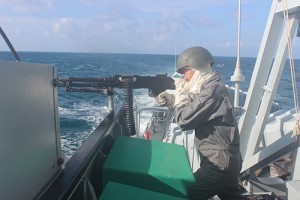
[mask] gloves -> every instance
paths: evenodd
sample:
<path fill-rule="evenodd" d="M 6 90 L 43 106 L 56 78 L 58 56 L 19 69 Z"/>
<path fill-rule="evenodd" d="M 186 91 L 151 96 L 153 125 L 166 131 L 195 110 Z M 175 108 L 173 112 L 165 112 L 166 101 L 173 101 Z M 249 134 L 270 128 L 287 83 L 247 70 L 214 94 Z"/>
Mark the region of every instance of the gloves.
<path fill-rule="evenodd" d="M 176 79 L 175 82 L 176 91 L 175 96 L 174 107 L 179 107 L 185 104 L 189 101 L 189 98 L 188 93 L 185 88 L 186 81 L 183 79 Z"/>
<path fill-rule="evenodd" d="M 185 84 L 187 83 L 184 79 L 178 78 L 179 79 L 174 79 L 174 80 L 176 91 L 180 91 L 185 90 Z"/>
<path fill-rule="evenodd" d="M 165 106 L 171 108 L 169 107 L 173 107 L 174 103 L 174 100 L 175 98 L 173 94 L 169 94 L 168 92 L 163 92 L 159 94 L 155 99 L 158 105 L 161 106 Z"/>
<path fill-rule="evenodd" d="M 174 106 L 180 106 L 188 102 L 188 94 L 185 88 L 186 82 L 185 80 L 180 78 L 176 78 L 174 84 L 175 82 L 176 91 L 175 96 L 172 94 L 167 93 L 169 92 L 163 92 L 158 95 L 155 99 L 158 105 L 161 106 L 165 106 L 170 108 Z"/>

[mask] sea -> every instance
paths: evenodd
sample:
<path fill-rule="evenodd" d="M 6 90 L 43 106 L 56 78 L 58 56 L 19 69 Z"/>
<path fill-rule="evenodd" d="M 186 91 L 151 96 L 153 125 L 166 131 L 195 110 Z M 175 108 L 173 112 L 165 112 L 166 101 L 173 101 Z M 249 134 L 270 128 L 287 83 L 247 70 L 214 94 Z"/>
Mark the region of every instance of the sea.
<path fill-rule="evenodd" d="M 114 75 L 127 75 L 154 76 L 158 74 L 166 74 L 171 77 L 175 70 L 176 55 L 134 54 L 89 53 L 42 52 L 18 52 L 22 61 L 52 64 L 57 67 L 57 77 L 110 77 Z M 58 97 L 60 128 L 62 148 L 67 158 L 71 156 L 105 117 L 109 113 L 108 104 L 108 97 L 98 93 L 74 93 L 66 92 L 66 88 L 60 87 L 58 90 Z M 285 110 L 294 108 L 293 94 L 289 62 L 286 62 L 286 66 L 284 69 L 282 78 L 279 85 L 275 99 L 281 106 Z M 234 86 L 230 79 L 234 72 L 237 58 L 233 57 L 228 57 L 216 56 L 213 69 L 220 72 L 223 82 L 230 86 Z M 247 91 L 255 64 L 257 58 L 247 57 L 242 57 L 240 60 L 242 73 L 245 77 L 245 81 L 241 85 L 242 90 Z M 146 106 L 154 106 L 155 102 L 154 98 L 149 96 L 147 89 L 138 89 L 134 91 L 134 102 L 141 107 Z M 296 81 L 299 85 L 300 71 L 300 59 L 295 59 Z M 0 59 L 5 60 L 14 60 L 13 55 L 9 52 L 0 52 Z M 116 89 L 116 94 L 115 100 L 118 104 L 123 101 L 122 93 L 122 89 Z"/>

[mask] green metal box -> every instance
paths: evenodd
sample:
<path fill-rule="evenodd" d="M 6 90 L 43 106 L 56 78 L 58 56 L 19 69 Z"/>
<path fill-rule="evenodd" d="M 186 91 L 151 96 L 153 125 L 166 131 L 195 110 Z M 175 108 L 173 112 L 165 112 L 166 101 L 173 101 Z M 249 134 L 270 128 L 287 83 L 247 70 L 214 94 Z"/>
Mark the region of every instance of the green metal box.
<path fill-rule="evenodd" d="M 129 200 L 187 200 L 187 198 L 183 198 L 171 196 L 169 195 L 156 192 L 144 189 L 118 183 L 114 182 L 108 182 L 102 194 L 99 199 L 100 200 L 118 200 L 122 199 Z"/>
<path fill-rule="evenodd" d="M 155 141 L 134 138 L 122 136 L 119 136 L 116 140 L 103 166 L 103 176 L 104 186 L 110 181 L 116 182 L 153 191 L 183 198 L 187 198 L 187 191 L 189 187 L 195 184 L 195 180 L 188 160 L 186 152 L 183 146 Z"/>

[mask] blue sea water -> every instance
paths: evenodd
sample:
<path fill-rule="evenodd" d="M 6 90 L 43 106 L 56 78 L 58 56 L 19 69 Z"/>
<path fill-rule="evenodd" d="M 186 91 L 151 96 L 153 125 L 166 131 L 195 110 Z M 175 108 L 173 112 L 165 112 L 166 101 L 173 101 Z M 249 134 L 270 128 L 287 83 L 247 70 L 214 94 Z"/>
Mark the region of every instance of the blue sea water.
<path fill-rule="evenodd" d="M 89 53 L 71 53 L 49 52 L 20 52 L 19 55 L 22 61 L 54 64 L 57 68 L 58 77 L 109 77 L 116 74 L 123 75 L 130 75 L 153 76 L 167 73 L 169 77 L 174 73 L 175 67 L 175 59 L 174 55 L 129 54 Z M 103 95 L 94 93 L 67 93 L 64 88 L 58 88 L 59 112 L 61 137 L 62 143 L 62 147 L 67 157 L 70 157 L 80 145 L 98 125 L 108 113 L 108 104 L 107 97 Z M 290 70 L 287 62 L 278 90 L 276 97 L 276 101 L 278 101 L 284 109 L 289 109 L 294 107 Z M 236 57 L 226 57 L 216 56 L 214 69 L 220 72 L 224 83 L 233 86 L 234 84 L 230 82 L 230 78 L 233 74 L 236 63 Z M 241 86 L 241 89 L 247 91 L 256 59 L 254 58 L 241 58 L 241 67 L 246 80 Z M 148 96 L 148 89 L 140 89 L 134 91 L 134 99 L 140 106 L 147 105 L 154 105 L 154 99 Z M 0 59 L 10 60 L 14 59 L 10 52 L 0 52 Z M 298 79 L 300 75 L 300 60 L 294 60 Z M 122 90 L 117 90 L 116 102 L 122 102 Z"/>

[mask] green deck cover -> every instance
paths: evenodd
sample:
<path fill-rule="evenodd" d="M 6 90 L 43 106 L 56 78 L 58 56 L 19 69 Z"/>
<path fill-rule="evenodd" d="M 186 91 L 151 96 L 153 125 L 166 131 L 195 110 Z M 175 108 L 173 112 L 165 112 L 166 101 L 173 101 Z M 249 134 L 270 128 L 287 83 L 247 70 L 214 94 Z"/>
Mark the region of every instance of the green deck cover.
<path fill-rule="evenodd" d="M 194 185 L 195 181 L 187 156 L 186 152 L 183 146 L 155 141 L 134 138 L 122 136 L 119 136 L 116 140 L 103 166 L 103 176 L 104 186 L 110 181 L 121 183 L 153 191 L 183 198 L 187 198 L 187 187 Z"/>
<path fill-rule="evenodd" d="M 120 199 L 129 200 L 187 200 L 187 198 L 183 198 L 171 196 L 169 195 L 156 192 L 131 186 L 118 183 L 114 182 L 108 182 L 102 194 L 99 199 L 100 200 L 122 200 Z"/>

